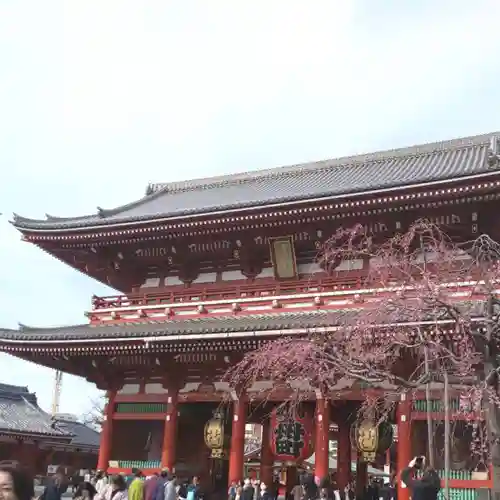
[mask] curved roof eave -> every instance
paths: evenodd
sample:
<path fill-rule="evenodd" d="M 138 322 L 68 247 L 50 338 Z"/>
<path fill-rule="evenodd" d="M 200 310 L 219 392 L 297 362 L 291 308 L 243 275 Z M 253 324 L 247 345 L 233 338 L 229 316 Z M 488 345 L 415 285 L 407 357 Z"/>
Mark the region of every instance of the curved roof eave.
<path fill-rule="evenodd" d="M 488 164 L 492 154 L 492 141 L 500 141 L 500 133 L 483 135 L 375 153 L 265 170 L 189 181 L 150 185 L 145 196 L 138 200 L 110 210 L 98 208 L 97 213 L 76 217 L 56 217 L 47 215 L 45 220 L 32 219 L 15 214 L 11 223 L 22 232 L 74 232 L 155 222 L 176 220 L 282 206 L 286 204 L 305 203 L 374 194 L 430 185 L 442 184 L 491 175 L 500 171 Z"/>

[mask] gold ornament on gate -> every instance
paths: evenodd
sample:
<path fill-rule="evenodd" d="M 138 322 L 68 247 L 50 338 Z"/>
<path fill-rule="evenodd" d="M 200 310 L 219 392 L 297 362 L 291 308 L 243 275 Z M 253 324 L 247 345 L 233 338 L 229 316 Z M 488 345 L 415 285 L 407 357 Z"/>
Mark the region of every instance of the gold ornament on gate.
<path fill-rule="evenodd" d="M 205 424 L 204 435 L 205 443 L 210 450 L 211 448 L 211 458 L 217 458 L 219 459 L 224 458 L 225 454 L 224 447 L 225 442 L 224 427 L 224 419 L 222 413 L 218 411 L 216 411 L 211 419 Z"/>
<path fill-rule="evenodd" d="M 366 462 L 372 462 L 375 460 L 379 445 L 379 427 L 370 420 L 364 420 L 356 428 L 356 442 L 358 450 L 361 452 L 362 460 Z"/>

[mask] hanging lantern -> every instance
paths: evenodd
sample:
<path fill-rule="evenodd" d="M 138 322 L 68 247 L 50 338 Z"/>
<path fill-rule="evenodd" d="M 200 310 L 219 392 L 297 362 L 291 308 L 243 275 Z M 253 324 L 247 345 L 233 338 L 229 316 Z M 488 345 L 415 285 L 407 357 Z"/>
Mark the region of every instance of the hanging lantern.
<path fill-rule="evenodd" d="M 276 460 L 280 461 L 296 463 L 304 460 L 310 457 L 313 452 L 313 444 L 312 436 L 313 422 L 311 417 L 306 415 L 302 416 L 291 417 L 279 413 L 275 408 L 271 415 L 271 434 L 269 437 L 271 441 L 271 449 Z"/>
<path fill-rule="evenodd" d="M 391 446 L 393 439 L 393 426 L 387 422 L 383 422 L 377 425 L 371 420 L 364 420 L 352 426 L 352 437 L 355 442 L 363 462 L 371 462 L 375 461 L 377 453 L 383 453 Z"/>
<path fill-rule="evenodd" d="M 220 459 L 225 458 L 225 451 L 224 447 L 225 443 L 224 424 L 224 415 L 219 411 L 215 411 L 213 417 L 205 424 L 204 433 L 204 438 L 206 446 L 211 450 L 211 458 L 215 458 Z"/>

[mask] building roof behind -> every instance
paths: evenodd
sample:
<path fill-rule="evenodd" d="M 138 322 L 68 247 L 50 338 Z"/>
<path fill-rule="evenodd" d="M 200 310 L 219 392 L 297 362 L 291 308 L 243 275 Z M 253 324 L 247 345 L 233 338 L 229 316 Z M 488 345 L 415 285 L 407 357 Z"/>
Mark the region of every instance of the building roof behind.
<path fill-rule="evenodd" d="M 76 448 L 81 447 L 98 449 L 100 442 L 100 436 L 99 432 L 80 422 L 73 420 L 69 420 L 56 416 L 57 427 L 61 430 L 72 434 L 73 436 L 70 444 Z"/>
<path fill-rule="evenodd" d="M 333 197 L 338 197 L 440 181 L 453 180 L 469 176 L 487 173 L 492 168 L 487 161 L 492 153 L 491 142 L 497 142 L 500 132 L 369 154 L 360 155 L 258 171 L 181 182 L 150 184 L 145 197 L 135 202 L 110 210 L 99 209 L 97 214 L 79 217 L 62 218 L 47 216 L 46 220 L 34 220 L 15 215 L 13 224 L 20 229 L 49 230 L 76 229 L 136 221 L 148 221 L 158 219 L 173 219 L 183 216 L 208 214 L 216 212 Z"/>
<path fill-rule="evenodd" d="M 34 393 L 30 393 L 27 387 L 23 387 L 4 384 L 0 384 L 0 432 L 12 434 L 25 434 L 31 436 L 45 436 L 54 439 L 61 439 L 69 441 L 72 437 L 72 433 L 59 429 L 53 419 L 38 406 L 36 395 Z"/>

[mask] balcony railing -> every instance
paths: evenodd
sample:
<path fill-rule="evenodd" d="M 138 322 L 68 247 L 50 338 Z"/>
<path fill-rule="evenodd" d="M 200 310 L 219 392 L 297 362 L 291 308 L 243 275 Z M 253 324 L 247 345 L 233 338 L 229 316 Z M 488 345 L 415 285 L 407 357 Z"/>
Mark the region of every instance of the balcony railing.
<path fill-rule="evenodd" d="M 172 304 L 236 299 L 240 298 L 267 297 L 290 295 L 305 293 L 322 292 L 357 289 L 361 286 L 362 278 L 360 274 L 349 273 L 349 276 L 345 276 L 340 279 L 335 277 L 328 277 L 320 279 L 311 279 L 281 282 L 273 281 L 265 283 L 241 284 L 232 286 L 228 283 L 224 283 L 217 286 L 185 288 L 170 290 L 131 294 L 99 297 L 95 296 L 92 299 L 92 311 L 107 309 L 152 306 L 164 306 Z"/>

